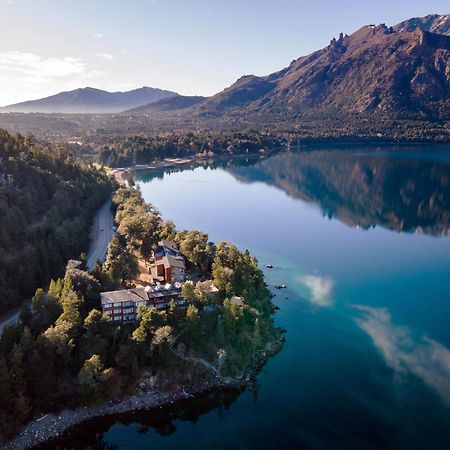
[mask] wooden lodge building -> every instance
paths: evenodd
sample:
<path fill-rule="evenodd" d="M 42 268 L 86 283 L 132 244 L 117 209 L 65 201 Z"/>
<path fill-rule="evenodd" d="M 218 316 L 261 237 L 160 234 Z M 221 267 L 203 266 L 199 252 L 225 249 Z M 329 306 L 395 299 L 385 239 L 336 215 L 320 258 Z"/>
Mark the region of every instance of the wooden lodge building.
<path fill-rule="evenodd" d="M 175 242 L 167 240 L 163 240 L 159 242 L 157 247 L 153 253 L 150 270 L 153 280 L 157 282 L 164 282 L 169 283 L 182 282 L 185 280 L 186 270 L 184 257 L 181 255 Z"/>
<path fill-rule="evenodd" d="M 137 320 L 138 306 L 151 306 L 160 309 L 164 309 L 168 308 L 171 301 L 175 301 L 177 306 L 184 306 L 185 302 L 181 295 L 181 283 L 175 283 L 174 285 L 168 284 L 161 286 L 148 286 L 145 288 L 136 288 L 105 292 L 100 294 L 103 313 L 107 315 L 109 321 L 121 323 L 126 322 L 132 322 Z"/>

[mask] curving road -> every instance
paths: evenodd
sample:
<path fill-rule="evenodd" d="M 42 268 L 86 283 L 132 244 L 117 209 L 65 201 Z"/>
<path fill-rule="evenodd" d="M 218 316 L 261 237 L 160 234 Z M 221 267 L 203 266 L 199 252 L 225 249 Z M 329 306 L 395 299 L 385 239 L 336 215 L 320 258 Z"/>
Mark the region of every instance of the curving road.
<path fill-rule="evenodd" d="M 113 228 L 113 217 L 111 209 L 111 200 L 108 200 L 97 212 L 94 218 L 94 221 L 91 232 L 91 243 L 87 258 L 87 267 L 90 272 L 98 261 L 103 262 L 106 257 L 108 245 L 114 233 Z M 0 335 L 3 331 L 3 329 L 6 325 L 14 323 L 18 320 L 20 312 L 20 307 L 6 316 L 0 318 Z"/>

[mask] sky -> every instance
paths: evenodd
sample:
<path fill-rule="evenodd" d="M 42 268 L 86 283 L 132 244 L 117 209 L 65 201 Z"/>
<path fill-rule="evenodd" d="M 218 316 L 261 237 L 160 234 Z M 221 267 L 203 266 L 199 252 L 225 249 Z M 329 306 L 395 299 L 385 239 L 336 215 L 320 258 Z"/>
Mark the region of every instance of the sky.
<path fill-rule="evenodd" d="M 88 86 L 114 91 L 121 91 L 146 86 L 172 90 L 185 95 L 211 95 L 222 90 L 244 74 L 266 75 L 287 66 L 292 60 L 325 46 L 341 32 L 349 34 L 367 24 L 385 23 L 389 26 L 408 18 L 435 13 L 450 14 L 450 3 L 446 0 L 183 0 L 0 0 L 0 15 L 2 22 L 0 29 L 0 105 L 40 98 L 63 91 Z"/>

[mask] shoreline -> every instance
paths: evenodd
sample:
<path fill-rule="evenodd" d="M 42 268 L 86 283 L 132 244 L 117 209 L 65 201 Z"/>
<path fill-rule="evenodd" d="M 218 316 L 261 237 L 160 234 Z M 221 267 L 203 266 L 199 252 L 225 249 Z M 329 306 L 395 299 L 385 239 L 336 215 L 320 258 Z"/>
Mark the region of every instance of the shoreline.
<path fill-rule="evenodd" d="M 405 140 L 398 141 L 386 139 L 350 140 L 334 141 L 320 140 L 307 140 L 301 141 L 296 145 L 287 146 L 266 150 L 261 153 L 254 153 L 230 155 L 198 156 L 189 156 L 182 158 L 167 158 L 149 163 L 132 165 L 121 167 L 112 167 L 108 169 L 111 174 L 121 186 L 127 185 L 127 181 L 123 178 L 124 174 L 144 170 L 156 170 L 183 166 L 188 164 L 205 162 L 209 161 L 226 160 L 238 158 L 257 157 L 267 157 L 285 151 L 305 151 L 319 149 L 324 145 L 330 145 L 338 149 L 344 146 L 356 147 L 360 145 L 367 145 L 368 147 L 375 148 L 381 146 L 387 146 L 396 148 L 409 147 L 418 147 L 422 145 L 447 146 L 449 142 L 433 141 L 426 141 L 422 142 Z"/>
<path fill-rule="evenodd" d="M 226 378 L 219 381 L 206 383 L 201 387 L 193 388 L 185 387 L 172 392 L 161 392 L 154 389 L 128 396 L 118 400 L 111 400 L 104 405 L 89 407 L 82 407 L 72 410 L 63 410 L 58 413 L 49 413 L 35 419 L 30 423 L 15 437 L 4 445 L 4 450 L 25 450 L 48 442 L 59 437 L 75 426 L 96 418 L 114 416 L 144 410 L 151 411 L 158 408 L 197 396 L 210 390 L 223 389 L 243 390 L 251 384 L 244 380 L 239 380 L 235 378 Z"/>
<path fill-rule="evenodd" d="M 131 166 L 109 168 L 108 173 L 113 176 L 120 186 L 126 186 L 127 182 L 124 178 L 125 174 L 143 170 L 154 170 L 165 169 L 182 166 L 194 163 L 198 164 L 213 160 L 230 159 L 223 155 L 215 155 L 217 156 L 200 157 L 170 158 L 166 158 L 162 160 L 153 162 L 152 163 L 131 165 Z M 262 157 L 278 152 L 282 149 L 277 150 L 264 153 L 252 153 L 232 156 L 232 158 L 255 157 L 259 156 Z"/>
<path fill-rule="evenodd" d="M 267 344 L 266 349 L 256 356 L 252 370 L 245 377 L 243 372 L 239 377 L 221 376 L 213 381 L 205 382 L 200 386 L 185 386 L 175 391 L 161 392 L 153 388 L 130 395 L 117 400 L 111 400 L 101 405 L 90 407 L 86 406 L 75 409 L 66 409 L 59 412 L 51 412 L 39 417 L 35 418 L 24 427 L 21 432 L 11 439 L 3 443 L 4 450 L 23 450 L 33 448 L 57 438 L 75 426 L 96 418 L 121 415 L 142 410 L 150 410 L 173 404 L 179 401 L 193 398 L 208 391 L 214 391 L 220 389 L 226 389 L 242 391 L 253 385 L 256 376 L 269 359 L 276 355 L 283 348 L 285 330 L 277 328 L 278 338 Z"/>
<path fill-rule="evenodd" d="M 175 391 L 161 392 L 153 388 L 115 400 L 111 400 L 101 405 L 89 407 L 80 407 L 76 409 L 66 409 L 59 412 L 51 412 L 34 419 L 23 428 L 20 433 L 8 441 L 3 442 L 5 450 L 20 450 L 31 449 L 61 436 L 75 426 L 96 418 L 118 416 L 123 414 L 146 410 L 151 411 L 157 408 L 173 404 L 179 401 L 193 398 L 208 391 L 223 389 L 242 391 L 253 385 L 256 376 L 264 365 L 283 348 L 285 330 L 278 328 L 278 338 L 267 344 L 266 349 L 256 356 L 253 369 L 245 377 L 243 373 L 238 377 L 224 376 L 216 377 L 213 381 L 205 382 L 200 386 L 184 386 Z"/>

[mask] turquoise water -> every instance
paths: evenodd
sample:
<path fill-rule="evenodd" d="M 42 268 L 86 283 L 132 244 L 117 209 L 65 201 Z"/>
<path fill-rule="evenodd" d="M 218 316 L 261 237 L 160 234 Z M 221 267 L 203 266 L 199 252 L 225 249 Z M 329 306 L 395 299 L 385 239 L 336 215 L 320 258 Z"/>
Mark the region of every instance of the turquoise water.
<path fill-rule="evenodd" d="M 207 230 L 211 239 L 232 241 L 256 255 L 265 271 L 269 285 L 286 284 L 287 290 L 276 291 L 277 324 L 287 329 L 287 342 L 282 351 L 267 364 L 259 375 L 255 389 L 236 396 L 210 394 L 196 401 L 169 409 L 91 423 L 79 434 L 60 442 L 59 446 L 76 447 L 135 449 L 253 449 L 286 448 L 323 449 L 395 449 L 450 448 L 450 239 L 446 236 L 450 218 L 450 150 L 421 148 L 404 151 L 356 149 L 352 151 L 318 151 L 283 153 L 264 160 L 240 160 L 229 163 L 218 163 L 172 173 L 138 172 L 136 178 L 146 200 L 158 207 L 166 219 L 172 219 L 179 228 Z M 273 263 L 274 269 L 265 269 L 265 263 Z"/>

